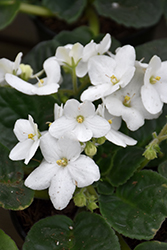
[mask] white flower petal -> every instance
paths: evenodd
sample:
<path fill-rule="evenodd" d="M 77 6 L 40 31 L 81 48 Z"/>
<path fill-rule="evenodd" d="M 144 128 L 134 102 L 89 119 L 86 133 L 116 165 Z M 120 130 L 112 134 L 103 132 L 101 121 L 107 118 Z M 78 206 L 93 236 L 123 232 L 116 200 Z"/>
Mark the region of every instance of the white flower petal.
<path fill-rule="evenodd" d="M 27 157 L 26 155 L 24 163 L 27 164 L 28 164 L 31 159 L 35 154 L 39 145 L 40 141 L 41 140 L 35 140 L 37 141 L 33 141 L 33 143 L 28 152 L 27 153 Z M 29 140 L 31 140 L 30 138 Z"/>
<path fill-rule="evenodd" d="M 84 142 L 88 141 L 92 138 L 93 134 L 91 130 L 92 129 L 87 128 L 84 123 L 86 122 L 79 124 L 76 125 L 75 129 L 73 129 L 73 133 L 75 134 L 77 138 L 80 142 Z"/>
<path fill-rule="evenodd" d="M 99 54 L 103 54 L 108 51 L 111 45 L 111 38 L 110 34 L 107 33 L 104 37 L 100 43 L 100 44 L 97 45 L 97 50 Z"/>
<path fill-rule="evenodd" d="M 59 169 L 60 168 L 56 165 L 58 164 L 50 164 L 44 160 L 36 169 L 32 172 L 31 173 L 26 179 L 24 183 L 25 185 L 26 186 L 34 190 L 42 190 L 48 188 L 50 185 L 51 179 L 52 179 L 55 174 L 56 176 L 56 174 Z"/>
<path fill-rule="evenodd" d="M 114 131 L 116 130 L 112 129 L 106 134 L 105 138 L 106 136 L 106 139 L 115 144 L 119 146 L 126 147 L 128 145 L 134 145 L 138 142 L 137 141 L 130 137 L 124 134 L 119 131 Z"/>
<path fill-rule="evenodd" d="M 18 119 L 15 123 L 14 128 L 14 132 L 16 136 L 19 141 L 23 141 L 27 139 L 28 139 L 28 134 L 34 134 L 34 130 L 29 121 L 30 120 L 22 119 Z"/>
<path fill-rule="evenodd" d="M 98 181 L 100 178 L 100 174 L 98 166 L 95 163 L 92 159 L 84 155 L 82 155 L 74 162 L 72 162 L 67 166 L 70 173 L 76 186 L 77 186 L 80 188 L 85 187 L 91 185 L 94 181 Z"/>
<path fill-rule="evenodd" d="M 9 157 L 10 159 L 15 161 L 16 160 L 22 160 L 26 158 L 27 158 L 27 157 L 29 153 L 29 151 L 34 142 L 32 141 L 34 140 L 29 139 L 24 141 L 23 141 L 16 144 L 16 145 L 11 151 L 9 155 Z"/>
<path fill-rule="evenodd" d="M 142 86 L 141 91 L 141 96 L 143 104 L 147 111 L 151 113 L 151 114 L 155 114 L 161 112 L 163 105 L 163 103 L 160 98 L 158 93 L 154 87 L 150 84 L 148 85 L 146 85 Z"/>
<path fill-rule="evenodd" d="M 55 138 L 51 136 L 49 132 L 46 132 L 45 134 L 41 136 L 40 141 L 40 145 L 41 151 L 44 157 L 47 162 L 52 163 L 56 162 L 56 160 L 60 159 L 60 156 L 61 152 L 58 145 L 57 140 L 56 138 L 55 140 Z"/>
<path fill-rule="evenodd" d="M 55 209 L 60 210 L 64 209 L 68 204 L 72 197 L 75 190 L 75 184 L 74 184 L 70 175 L 67 167 L 63 167 L 65 168 L 59 168 L 59 170 L 56 175 L 52 178 L 50 187 L 49 188 L 49 192 L 50 198 L 55 208 Z"/>
<path fill-rule="evenodd" d="M 95 117 L 88 117 L 85 121 L 86 126 L 90 128 L 90 129 L 93 133 L 93 137 L 98 138 L 104 136 L 105 136 L 105 135 L 110 129 L 110 124 L 103 118 L 97 115 L 93 116 Z"/>

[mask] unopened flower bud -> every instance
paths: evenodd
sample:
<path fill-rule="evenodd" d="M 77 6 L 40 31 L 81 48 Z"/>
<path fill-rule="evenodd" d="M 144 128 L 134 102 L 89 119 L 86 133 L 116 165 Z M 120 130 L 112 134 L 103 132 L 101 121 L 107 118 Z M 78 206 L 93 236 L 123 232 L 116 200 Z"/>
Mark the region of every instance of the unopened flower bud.
<path fill-rule="evenodd" d="M 83 191 L 80 192 L 74 195 L 73 200 L 76 206 L 81 207 L 86 206 L 86 200 L 87 200 L 85 195 L 84 195 Z"/>
<path fill-rule="evenodd" d="M 28 81 L 31 76 L 32 76 L 33 70 L 30 65 L 20 64 L 20 68 L 22 72 L 20 75 L 20 76 L 23 80 Z"/>
<path fill-rule="evenodd" d="M 96 204 L 96 200 L 97 200 L 95 196 L 93 195 L 89 196 L 89 198 L 87 200 L 87 207 L 92 213 L 94 209 L 95 210 L 97 207 L 98 209 L 98 205 Z"/>
<path fill-rule="evenodd" d="M 104 137 L 99 137 L 101 138 L 97 138 L 96 141 L 99 145 L 102 145 L 106 140 L 106 138 Z"/>
<path fill-rule="evenodd" d="M 148 160 L 152 160 L 156 158 L 157 158 L 157 153 L 160 153 L 160 148 L 158 144 L 156 144 L 152 146 L 148 146 L 143 154 L 143 156 L 145 156 Z"/>
<path fill-rule="evenodd" d="M 85 151 L 86 155 L 87 155 L 91 157 L 95 155 L 97 151 L 97 150 L 96 146 L 91 142 L 89 140 L 86 144 Z"/>

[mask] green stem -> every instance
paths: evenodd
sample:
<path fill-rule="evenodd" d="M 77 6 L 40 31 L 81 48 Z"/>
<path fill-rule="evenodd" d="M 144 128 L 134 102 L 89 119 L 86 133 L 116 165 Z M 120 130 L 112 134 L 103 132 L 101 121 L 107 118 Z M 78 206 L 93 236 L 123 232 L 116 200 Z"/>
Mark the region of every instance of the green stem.
<path fill-rule="evenodd" d="M 72 67 L 72 79 L 73 87 L 74 95 L 76 95 L 78 90 L 77 85 L 77 78 L 76 74 L 75 67 Z"/>
<path fill-rule="evenodd" d="M 19 11 L 24 13 L 29 14 L 41 16 L 54 16 L 54 15 L 48 8 L 41 6 L 33 5 L 25 3 L 21 3 L 20 6 Z"/>
<path fill-rule="evenodd" d="M 88 7 L 86 11 L 86 16 L 88 20 L 90 28 L 95 36 L 97 36 L 99 33 L 100 28 L 100 24 L 99 21 L 98 16 L 95 11 L 93 7 L 91 6 L 92 7 Z"/>

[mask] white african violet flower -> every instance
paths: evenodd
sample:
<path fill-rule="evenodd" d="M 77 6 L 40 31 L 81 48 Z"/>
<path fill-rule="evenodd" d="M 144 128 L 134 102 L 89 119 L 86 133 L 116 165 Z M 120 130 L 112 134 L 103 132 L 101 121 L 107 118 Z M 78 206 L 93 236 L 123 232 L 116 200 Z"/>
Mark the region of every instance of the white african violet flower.
<path fill-rule="evenodd" d="M 133 76 L 135 71 L 135 51 L 133 47 L 129 45 L 126 45 L 119 49 L 114 58 L 104 55 L 91 57 L 88 63 L 88 72 L 90 79 L 91 83 L 95 86 L 91 86 L 86 90 L 82 93 L 81 98 L 82 101 L 87 100 L 93 101 L 102 98 L 111 94 L 120 88 L 120 87 L 123 88 L 129 83 Z"/>
<path fill-rule="evenodd" d="M 8 83 L 11 86 L 21 92 L 25 94 L 32 95 L 48 95 L 57 92 L 59 87 L 60 87 L 59 83 L 61 79 L 60 65 L 58 63 L 55 58 L 56 57 L 51 57 L 46 60 L 43 65 L 44 71 L 45 69 L 46 76 L 45 78 L 38 80 L 39 81 L 35 84 L 34 85 L 23 80 L 18 77 L 11 74 L 6 74 L 5 79 Z"/>
<path fill-rule="evenodd" d="M 0 59 L 0 85 L 3 86 L 8 84 L 5 81 L 5 77 L 6 73 L 14 74 L 15 75 L 19 75 L 21 73 L 21 69 L 19 68 L 21 60 L 22 54 L 20 51 L 16 57 L 14 62 L 11 61 L 5 58 Z"/>
<path fill-rule="evenodd" d="M 74 45 L 70 44 L 68 44 L 65 46 L 60 46 L 57 48 L 55 56 L 60 65 L 65 65 L 72 66 L 72 68 L 75 64 L 75 67 L 78 63 L 80 59 L 81 61 L 83 50 L 83 45 L 82 45 L 79 43 L 75 43 Z"/>
<path fill-rule="evenodd" d="M 94 181 L 98 181 L 100 177 L 100 173 L 98 167 L 92 159 L 84 155 L 80 155 L 81 151 L 80 143 L 72 138 L 66 137 L 62 138 L 58 140 L 54 138 L 48 133 L 47 133 L 41 137 L 41 141 L 40 145 L 41 149 L 44 159 L 40 165 L 31 173 L 25 181 L 25 185 L 30 188 L 36 190 L 41 190 L 49 188 L 49 195 L 51 200 L 53 204 L 56 209 L 61 210 L 67 206 L 72 197 L 76 187 L 82 188 L 91 185 Z"/>
<path fill-rule="evenodd" d="M 141 95 L 144 106 L 147 110 L 149 112 L 152 114 L 156 114 L 162 110 L 163 104 L 163 103 L 167 103 L 167 61 L 161 63 L 161 59 L 157 56 L 153 56 L 150 61 L 145 73 L 144 80 L 144 84 L 141 90 Z"/>
<path fill-rule="evenodd" d="M 83 48 L 83 53 L 82 58 L 79 62 L 76 68 L 76 74 L 78 77 L 82 77 L 87 74 L 88 70 L 88 62 L 90 58 L 96 55 L 101 55 L 108 51 L 111 45 L 111 36 L 108 34 L 105 35 L 105 36 L 99 44 L 96 44 L 93 40 L 89 43 Z"/>
<path fill-rule="evenodd" d="M 62 103 L 60 107 L 57 103 L 55 103 L 54 108 L 54 120 L 58 119 L 59 118 L 63 115 L 63 105 Z"/>
<path fill-rule="evenodd" d="M 110 128 L 109 132 L 105 135 L 106 139 L 115 144 L 119 146 L 125 147 L 128 145 L 134 145 L 138 142 L 137 141 L 130 137 L 124 134 L 119 131 L 118 131 L 121 126 L 122 119 L 120 118 L 122 117 L 113 117 L 107 110 L 104 105 L 105 104 L 100 104 L 102 105 L 98 105 L 98 107 L 96 111 L 97 113 L 98 114 L 105 118 L 109 123 L 110 124 Z"/>
<path fill-rule="evenodd" d="M 73 99 L 69 99 L 66 103 L 64 107 L 63 116 L 62 116 L 54 121 L 50 126 L 49 131 L 51 135 L 57 138 L 61 137 L 63 135 L 67 132 L 73 132 L 76 136 L 79 141 L 84 142 L 88 141 L 93 137 L 98 138 L 103 136 L 109 131 L 110 127 L 109 123 L 106 120 L 95 113 L 95 107 L 90 101 L 86 101 L 80 104 L 77 100 Z"/>
<path fill-rule="evenodd" d="M 39 145 L 40 141 L 40 133 L 39 131 L 36 123 L 34 123 L 33 119 L 29 114 L 28 119 L 29 120 L 23 119 L 18 119 L 15 124 L 14 128 L 14 132 L 16 136 L 19 141 L 16 145 L 11 151 L 9 155 L 9 158 L 12 160 L 21 160 L 25 159 L 24 163 L 27 164 L 34 155 Z"/>
<path fill-rule="evenodd" d="M 136 62 L 136 71 L 134 76 L 130 82 L 126 87 L 116 91 L 116 92 L 105 98 L 104 97 L 104 102 L 110 114 L 114 115 L 115 116 L 121 116 L 122 118 L 126 123 L 128 128 L 133 131 L 137 130 L 139 127 L 143 126 L 145 118 L 146 119 L 152 119 L 156 118 L 161 114 L 159 113 L 155 115 L 150 114 L 144 107 L 143 103 L 142 103 L 140 91 L 143 84 L 143 81 L 145 69 L 144 65 L 143 67 L 139 61 L 138 64 Z"/>

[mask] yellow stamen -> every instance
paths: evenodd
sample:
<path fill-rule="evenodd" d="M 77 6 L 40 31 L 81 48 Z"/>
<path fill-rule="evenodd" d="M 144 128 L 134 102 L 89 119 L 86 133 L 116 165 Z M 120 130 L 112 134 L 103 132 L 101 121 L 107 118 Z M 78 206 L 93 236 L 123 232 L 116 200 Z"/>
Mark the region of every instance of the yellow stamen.
<path fill-rule="evenodd" d="M 32 139 L 32 141 L 34 136 L 31 132 L 31 134 L 28 134 L 28 139 Z"/>
<path fill-rule="evenodd" d="M 126 95 L 124 98 L 123 103 L 125 106 L 130 107 L 131 100 L 130 96 Z"/>
<path fill-rule="evenodd" d="M 154 84 L 162 78 L 159 76 L 153 77 L 155 76 L 151 76 L 150 79 L 150 83 L 153 84 Z"/>
<path fill-rule="evenodd" d="M 108 120 L 109 124 L 112 124 L 112 120 L 110 119 Z"/>
<path fill-rule="evenodd" d="M 43 79 L 39 79 L 38 84 L 39 87 L 42 87 L 44 82 L 44 80 Z"/>
<path fill-rule="evenodd" d="M 76 119 L 78 123 L 82 123 L 84 121 L 84 117 L 80 115 L 79 117 L 78 115 Z"/>
<path fill-rule="evenodd" d="M 119 81 L 116 76 L 112 75 L 110 78 L 110 79 L 113 84 L 114 85 L 118 83 Z"/>
<path fill-rule="evenodd" d="M 46 122 L 47 125 L 48 123 L 49 128 L 51 126 L 52 122 L 48 122 L 50 121 Z"/>
<path fill-rule="evenodd" d="M 65 158 L 63 158 L 56 161 L 56 162 L 59 166 L 63 166 L 64 167 L 68 164 L 68 160 Z"/>

